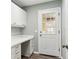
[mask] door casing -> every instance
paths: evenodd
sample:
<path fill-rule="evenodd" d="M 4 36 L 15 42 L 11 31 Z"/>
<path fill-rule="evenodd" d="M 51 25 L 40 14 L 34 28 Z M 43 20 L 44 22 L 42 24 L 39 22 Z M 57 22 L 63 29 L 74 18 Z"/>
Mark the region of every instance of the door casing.
<path fill-rule="evenodd" d="M 39 19 L 40 15 L 39 16 L 40 12 L 42 13 L 43 12 L 47 12 L 49 10 L 53 10 L 52 11 L 56 9 L 57 10 L 58 8 L 58 29 L 57 30 L 58 36 L 59 40 L 58 38 L 58 43 L 60 54 L 55 56 L 61 56 L 61 8 L 59 7 L 55 7 L 57 8 L 53 8 L 41 10 L 38 11 L 38 47 L 39 53 L 43 54 L 44 53 L 40 52 L 41 47 L 40 49 L 40 17 Z M 51 11 L 49 11 L 49 12 L 50 12 Z"/>

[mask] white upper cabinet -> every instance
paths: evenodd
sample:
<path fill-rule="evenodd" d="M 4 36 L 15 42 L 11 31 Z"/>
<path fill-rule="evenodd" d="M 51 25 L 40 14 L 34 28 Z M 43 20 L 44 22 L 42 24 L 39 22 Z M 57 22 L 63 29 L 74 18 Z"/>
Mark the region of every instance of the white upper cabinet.
<path fill-rule="evenodd" d="M 25 11 L 13 3 L 11 3 L 11 26 L 18 27 L 22 27 L 26 26 L 26 24 L 27 20 L 26 22 L 27 18 L 26 20 L 27 15 Z"/>

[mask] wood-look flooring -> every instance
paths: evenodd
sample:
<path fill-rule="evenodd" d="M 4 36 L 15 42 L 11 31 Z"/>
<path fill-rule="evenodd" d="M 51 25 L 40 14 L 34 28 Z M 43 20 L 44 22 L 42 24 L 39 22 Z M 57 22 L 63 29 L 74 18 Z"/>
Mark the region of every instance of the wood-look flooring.
<path fill-rule="evenodd" d="M 22 55 L 22 59 L 60 59 L 60 58 L 49 56 L 43 55 L 33 54 L 32 56 L 28 58 L 27 57 L 23 57 Z"/>

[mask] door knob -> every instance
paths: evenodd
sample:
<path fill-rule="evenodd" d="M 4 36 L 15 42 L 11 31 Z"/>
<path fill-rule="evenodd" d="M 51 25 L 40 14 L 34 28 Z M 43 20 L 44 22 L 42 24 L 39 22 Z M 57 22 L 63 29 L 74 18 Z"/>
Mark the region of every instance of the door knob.
<path fill-rule="evenodd" d="M 42 31 L 39 32 L 42 33 Z"/>
<path fill-rule="evenodd" d="M 64 45 L 61 47 L 68 49 L 68 45 Z"/>

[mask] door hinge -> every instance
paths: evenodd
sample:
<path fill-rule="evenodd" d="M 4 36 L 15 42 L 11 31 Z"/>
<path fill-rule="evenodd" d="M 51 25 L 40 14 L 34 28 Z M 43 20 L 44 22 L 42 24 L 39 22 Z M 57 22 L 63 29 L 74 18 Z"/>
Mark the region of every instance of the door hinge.
<path fill-rule="evenodd" d="M 60 15 L 60 13 L 57 14 Z"/>
<path fill-rule="evenodd" d="M 60 53 L 60 48 L 58 50 Z"/>
<path fill-rule="evenodd" d="M 60 30 L 58 30 L 58 34 L 60 34 Z"/>

